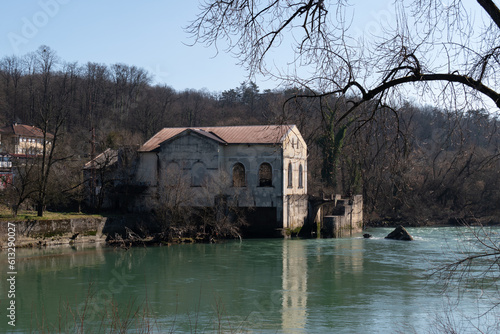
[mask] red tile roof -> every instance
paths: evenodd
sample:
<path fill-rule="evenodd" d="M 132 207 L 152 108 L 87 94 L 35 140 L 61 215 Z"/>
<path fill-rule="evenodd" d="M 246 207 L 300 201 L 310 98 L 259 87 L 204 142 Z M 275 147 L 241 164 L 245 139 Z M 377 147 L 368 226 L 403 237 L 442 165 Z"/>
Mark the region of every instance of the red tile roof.
<path fill-rule="evenodd" d="M 19 136 L 37 138 L 43 138 L 43 133 L 41 129 L 36 127 L 22 124 L 19 124 L 15 123 L 15 124 L 10 125 L 1 129 L 1 132 L 9 134 L 13 134 Z M 53 134 L 47 133 L 47 138 L 53 138 Z"/>
<path fill-rule="evenodd" d="M 276 144 L 281 143 L 289 132 L 296 125 L 261 125 L 257 126 L 235 126 L 213 127 L 201 127 L 197 128 L 193 127 L 175 128 L 164 128 L 147 141 L 139 150 L 141 152 L 148 152 L 157 149 L 161 143 L 174 137 L 187 130 L 190 130 L 224 144 Z"/>

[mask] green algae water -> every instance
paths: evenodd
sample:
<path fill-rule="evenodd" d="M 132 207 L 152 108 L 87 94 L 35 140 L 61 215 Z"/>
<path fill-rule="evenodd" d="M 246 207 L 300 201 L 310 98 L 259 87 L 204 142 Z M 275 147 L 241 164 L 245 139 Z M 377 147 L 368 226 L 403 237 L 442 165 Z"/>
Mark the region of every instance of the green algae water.
<path fill-rule="evenodd" d="M 7 254 L 0 251 L 1 289 L 0 333 L 289 333 L 436 333 L 452 327 L 459 333 L 498 332 L 499 311 L 491 305 L 499 302 L 498 283 L 493 276 L 487 284 L 479 286 L 463 280 L 449 283 L 448 289 L 443 292 L 444 279 L 429 275 L 433 269 L 449 262 L 474 240 L 461 229 L 448 228 L 419 228 L 407 229 L 416 239 L 410 243 L 383 239 L 393 229 L 385 228 L 368 230 L 374 237 L 366 240 L 361 235 L 340 239 L 267 239 L 232 241 L 219 244 L 202 244 L 123 249 L 95 245 L 38 249 L 18 249 L 16 254 L 15 327 L 8 324 L 9 288 Z M 489 263 L 479 263 L 472 271 L 481 272 Z"/>

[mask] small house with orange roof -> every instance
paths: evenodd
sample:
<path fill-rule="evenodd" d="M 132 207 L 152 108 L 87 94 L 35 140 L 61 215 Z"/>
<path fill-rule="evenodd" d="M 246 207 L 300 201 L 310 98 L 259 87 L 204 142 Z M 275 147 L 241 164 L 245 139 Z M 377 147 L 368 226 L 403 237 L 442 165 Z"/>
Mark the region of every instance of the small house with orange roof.
<path fill-rule="evenodd" d="M 37 156 L 42 154 L 44 141 L 48 145 L 52 145 L 53 135 L 48 133 L 44 134 L 42 130 L 36 127 L 17 123 L 14 123 L 6 127 L 0 128 L 0 190 L 4 189 L 10 184 L 12 184 L 14 178 L 13 163 L 19 159 L 23 159 Z"/>
<path fill-rule="evenodd" d="M 33 126 L 22 124 L 15 123 L 0 129 L 0 140 L 2 151 L 8 153 L 14 157 L 23 157 L 34 156 L 42 154 L 44 143 L 45 142 L 48 146 L 52 144 L 53 139 L 53 135 L 49 133 L 44 133 L 40 128 Z"/>

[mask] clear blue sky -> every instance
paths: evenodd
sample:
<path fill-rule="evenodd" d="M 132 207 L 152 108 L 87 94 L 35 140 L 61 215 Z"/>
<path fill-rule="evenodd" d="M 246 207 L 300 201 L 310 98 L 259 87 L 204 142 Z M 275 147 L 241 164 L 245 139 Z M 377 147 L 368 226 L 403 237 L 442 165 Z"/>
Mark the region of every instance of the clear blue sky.
<path fill-rule="evenodd" d="M 214 58 L 216 54 L 214 49 L 199 45 L 192 47 L 185 45 L 190 42 L 189 37 L 182 29 L 195 18 L 198 9 L 198 0 L 149 0 L 145 1 L 117 0 L 18 0 L 3 2 L 0 14 L 0 58 L 12 55 L 23 55 L 35 50 L 41 45 L 47 45 L 53 49 L 62 60 L 71 62 L 76 61 L 82 65 L 90 61 L 108 65 L 122 63 L 144 68 L 153 75 L 156 83 L 166 84 L 177 90 L 205 88 L 212 92 L 221 91 L 237 87 L 246 79 L 246 73 L 231 56 L 221 53 Z M 263 82 L 258 84 L 261 89 L 274 88 L 273 83 Z"/>
<path fill-rule="evenodd" d="M 109 65 L 117 63 L 123 63 L 143 68 L 153 75 L 155 83 L 166 84 L 179 91 L 186 89 L 206 89 L 212 92 L 219 92 L 237 87 L 247 79 L 245 71 L 237 64 L 237 60 L 222 51 L 217 55 L 215 49 L 198 45 L 191 47 L 187 45 L 191 42 L 188 35 L 183 29 L 190 21 L 195 19 L 198 12 L 199 0 L 63 0 L 11 0 L 3 1 L 0 13 L 0 58 L 14 54 L 21 56 L 36 50 L 41 45 L 47 45 L 53 49 L 63 61 L 76 62 L 82 65 L 90 61 Z M 352 0 L 349 9 L 356 13 L 357 23 L 352 23 L 354 35 L 380 34 L 387 22 L 395 22 L 394 8 L 391 0 L 374 1 L 370 0 Z M 256 82 L 261 90 L 276 88 L 276 83 L 257 78 Z M 290 49 L 283 48 L 285 53 L 277 53 L 272 62 L 276 63 L 290 56 Z M 480 8 L 473 0 L 463 0 L 470 4 L 468 8 Z"/>

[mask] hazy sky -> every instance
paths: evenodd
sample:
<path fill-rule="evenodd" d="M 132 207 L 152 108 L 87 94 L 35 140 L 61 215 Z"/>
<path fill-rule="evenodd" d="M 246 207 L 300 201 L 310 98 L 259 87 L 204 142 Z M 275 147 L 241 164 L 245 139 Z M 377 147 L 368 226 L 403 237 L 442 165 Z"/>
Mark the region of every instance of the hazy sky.
<path fill-rule="evenodd" d="M 118 62 L 144 68 L 153 75 L 156 83 L 164 83 L 177 90 L 205 88 L 214 92 L 235 88 L 246 79 L 244 70 L 236 64 L 237 60 L 223 53 L 215 57 L 215 49 L 199 45 L 192 47 L 185 45 L 190 42 L 189 37 L 182 28 L 195 18 L 198 8 L 198 0 L 149 0 L 145 1 L 117 0 L 98 1 L 94 0 L 21 0 L 19 1 L 3 1 L 0 16 L 0 57 L 14 55 L 22 55 L 35 50 L 41 45 L 49 45 L 63 61 L 77 61 L 82 65 L 89 61 L 110 65 Z M 272 82 L 259 84 L 261 89 L 274 88 Z"/>

